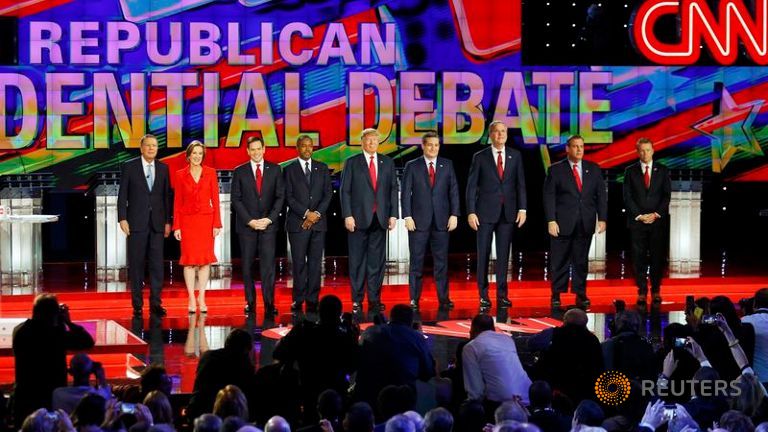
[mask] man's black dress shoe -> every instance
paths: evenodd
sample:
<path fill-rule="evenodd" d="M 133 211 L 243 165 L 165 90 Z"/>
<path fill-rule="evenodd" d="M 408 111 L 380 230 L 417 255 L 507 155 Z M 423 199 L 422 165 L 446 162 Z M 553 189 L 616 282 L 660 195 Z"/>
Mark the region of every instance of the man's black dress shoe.
<path fill-rule="evenodd" d="M 455 306 L 453 302 L 449 299 L 447 299 L 439 302 L 439 307 L 445 309 L 452 310 Z"/>
<path fill-rule="evenodd" d="M 163 317 L 167 315 L 167 312 L 165 308 L 159 305 L 156 305 L 151 307 L 151 313 L 159 317 Z"/>
<path fill-rule="evenodd" d="M 244 308 L 244 313 L 248 315 L 253 314 L 254 312 L 254 304 L 250 302 L 246 304 Z"/>
<path fill-rule="evenodd" d="M 414 311 L 418 311 L 419 309 L 419 304 L 418 300 L 410 300 L 410 306 Z"/>
<path fill-rule="evenodd" d="M 513 304 L 512 303 L 509 299 L 505 297 L 506 298 L 501 298 L 497 299 L 498 306 L 503 308 L 507 308 L 511 306 Z"/>
<path fill-rule="evenodd" d="M 490 308 L 492 307 L 492 303 L 489 299 L 483 298 L 481 298 L 479 304 L 480 308 L 483 309 Z"/>

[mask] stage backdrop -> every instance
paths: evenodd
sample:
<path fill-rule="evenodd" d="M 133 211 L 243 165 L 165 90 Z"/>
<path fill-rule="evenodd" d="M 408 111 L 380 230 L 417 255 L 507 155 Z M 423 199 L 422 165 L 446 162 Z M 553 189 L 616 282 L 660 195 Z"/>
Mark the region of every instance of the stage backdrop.
<path fill-rule="evenodd" d="M 304 132 L 316 138 L 317 156 L 338 171 L 346 157 L 359 150 L 359 133 L 364 127 L 377 126 L 384 140 L 381 150 L 397 157 L 415 151 L 422 132 L 437 128 L 447 146 L 487 143 L 487 123 L 502 119 L 510 128 L 510 142 L 540 156 L 527 170 L 543 170 L 562 156 L 565 137 L 578 133 L 586 139 L 588 157 L 606 168 L 621 168 L 635 159 L 634 143 L 642 135 L 655 141 L 658 159 L 674 169 L 706 170 L 724 181 L 766 181 L 768 67 L 752 67 L 765 62 L 739 44 L 730 56 L 666 60 L 652 51 L 671 38 L 663 33 L 638 45 L 645 16 L 662 28 L 693 3 L 707 7 L 704 0 L 686 0 L 663 9 L 648 7 L 659 1 L 589 1 L 537 0 L 523 4 L 518 0 L 393 0 L 385 1 L 293 0 L 65 0 L 29 1 L 0 0 L 0 149 L 0 175 L 48 171 L 56 174 L 59 189 L 82 189 L 93 172 L 118 169 L 120 163 L 137 155 L 138 138 L 147 132 L 160 136 L 162 158 L 173 167 L 184 164 L 183 151 L 189 141 L 200 138 L 209 148 L 207 162 L 218 169 L 230 169 L 246 160 L 244 142 L 249 135 L 262 135 L 268 146 L 267 159 L 281 163 L 295 157 L 295 138 Z M 671 39 L 703 45 L 705 53 L 726 34 L 689 39 L 675 27 Z M 743 31 L 730 41 L 747 40 Z M 467 160 L 459 162 L 459 170 L 466 171 Z"/>

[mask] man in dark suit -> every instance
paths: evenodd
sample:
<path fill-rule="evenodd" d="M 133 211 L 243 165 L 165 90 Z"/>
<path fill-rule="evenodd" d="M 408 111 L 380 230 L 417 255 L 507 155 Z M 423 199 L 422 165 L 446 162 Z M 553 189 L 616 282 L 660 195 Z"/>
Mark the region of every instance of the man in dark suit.
<path fill-rule="evenodd" d="M 243 280 L 246 299 L 245 314 L 254 313 L 255 289 L 251 268 L 254 259 L 258 254 L 264 305 L 266 316 L 277 315 L 277 310 L 274 305 L 274 268 L 277 228 L 277 221 L 284 202 L 284 193 L 283 178 L 279 165 L 264 160 L 265 146 L 263 141 L 256 137 L 249 137 L 247 149 L 250 158 L 249 162 L 239 166 L 233 171 L 231 194 L 231 200 L 236 216 L 235 230 L 239 238 L 241 253 Z"/>
<path fill-rule="evenodd" d="M 418 310 L 422 287 L 422 274 L 425 254 L 429 245 L 433 258 L 434 275 L 440 308 L 452 309 L 453 305 L 448 294 L 447 260 L 448 256 L 449 232 L 456 228 L 460 211 L 458 185 L 452 162 L 447 159 L 438 156 L 440 145 L 439 137 L 435 131 L 428 131 L 422 138 L 423 157 L 413 160 L 406 164 L 402 182 L 401 201 L 403 216 L 409 237 L 410 265 L 409 279 L 410 305 L 414 310 Z"/>
<path fill-rule="evenodd" d="M 480 309 L 490 308 L 492 304 L 488 296 L 488 277 L 487 273 L 493 235 L 496 234 L 496 268 L 497 300 L 500 307 L 508 307 L 512 305 L 508 298 L 507 273 L 512 236 L 515 223 L 519 229 L 525 222 L 527 202 L 525 179 L 521 154 L 516 150 L 506 146 L 507 126 L 498 120 L 489 124 L 489 137 L 493 145 L 474 154 L 471 164 L 466 191 L 468 222 L 471 228 L 477 232 L 477 282 L 480 298 Z"/>
<path fill-rule="evenodd" d="M 319 299 L 321 275 L 321 263 L 327 226 L 327 211 L 332 195 L 330 172 L 326 164 L 312 159 L 313 141 L 308 135 L 301 135 L 297 141 L 297 149 L 299 157 L 285 168 L 284 175 L 288 208 L 286 219 L 286 223 L 291 249 L 293 272 L 293 301 L 291 307 L 292 311 L 301 311 L 303 302 L 307 301 L 307 312 L 316 311 Z"/>
<path fill-rule="evenodd" d="M 394 230 L 398 216 L 398 189 L 393 160 L 387 156 L 378 154 L 379 136 L 376 129 L 364 129 L 361 135 L 362 153 L 348 158 L 345 162 L 340 190 L 342 213 L 348 234 L 349 256 L 349 267 L 352 289 L 353 311 L 359 312 L 365 295 L 364 288 L 367 282 L 369 311 L 383 310 L 384 306 L 380 300 L 380 292 L 383 281 L 386 252 L 386 229 Z"/>
<path fill-rule="evenodd" d="M 652 300 L 656 304 L 661 304 L 660 287 L 666 255 L 666 235 L 668 227 L 669 204 L 671 197 L 671 182 L 668 168 L 661 164 L 653 161 L 653 143 L 647 138 L 640 138 L 636 144 L 639 161 L 626 168 L 624 175 L 623 195 L 631 241 L 632 256 L 638 293 L 637 305 L 644 307 L 648 290 L 646 272 L 649 267 Z"/>
<path fill-rule="evenodd" d="M 171 233 L 172 203 L 169 173 L 167 165 L 157 160 L 158 142 L 155 136 L 149 134 L 142 137 L 140 141 L 141 157 L 126 163 L 122 166 L 121 178 L 118 196 L 118 217 L 120 228 L 127 236 L 127 248 L 131 286 L 133 314 L 140 315 L 143 307 L 143 290 L 145 262 L 149 261 L 150 291 L 150 311 L 160 316 L 164 316 L 166 312 L 162 306 L 161 295 L 163 280 L 163 239 Z"/>
<path fill-rule="evenodd" d="M 560 293 L 567 292 L 569 275 L 572 268 L 572 292 L 576 294 L 576 306 L 585 309 L 589 307 L 590 303 L 586 293 L 586 280 L 588 269 L 588 254 L 597 219 L 597 232 L 602 234 L 606 230 L 607 210 L 607 192 L 600 168 L 597 164 L 583 159 L 584 143 L 582 136 L 574 135 L 568 138 L 566 148 L 567 158 L 551 166 L 545 180 L 543 198 L 544 210 L 551 242 L 550 263 L 551 286 L 552 292 L 551 303 L 553 308 L 560 308 Z"/>

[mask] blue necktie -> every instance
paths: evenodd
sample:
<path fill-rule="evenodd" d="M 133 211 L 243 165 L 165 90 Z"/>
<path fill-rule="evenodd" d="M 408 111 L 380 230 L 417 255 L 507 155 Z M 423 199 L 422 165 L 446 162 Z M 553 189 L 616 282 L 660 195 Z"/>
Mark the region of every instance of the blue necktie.
<path fill-rule="evenodd" d="M 153 166 L 154 165 L 151 164 L 147 165 L 148 173 L 146 177 L 149 190 L 150 190 L 151 192 L 154 181 Z"/>

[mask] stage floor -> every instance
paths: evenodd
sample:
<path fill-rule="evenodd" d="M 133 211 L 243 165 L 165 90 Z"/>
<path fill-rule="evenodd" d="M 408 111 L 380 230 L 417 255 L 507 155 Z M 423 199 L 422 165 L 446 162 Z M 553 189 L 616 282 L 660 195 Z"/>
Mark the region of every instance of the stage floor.
<path fill-rule="evenodd" d="M 199 355 L 206 350 L 220 348 L 231 328 L 242 327 L 249 329 L 255 337 L 259 363 L 269 364 L 275 343 L 297 320 L 317 318 L 290 312 L 292 282 L 287 262 L 283 260 L 277 265 L 276 299 L 277 317 L 265 317 L 257 284 L 257 312 L 247 317 L 243 312 L 244 301 L 242 279 L 236 262 L 232 278 L 212 280 L 207 295 L 208 314 L 189 315 L 187 311 L 187 295 L 178 265 L 167 263 L 163 299 L 169 315 L 164 318 L 150 317 L 146 310 L 143 317 L 132 317 L 130 295 L 125 282 L 102 282 L 95 280 L 93 263 L 46 264 L 38 287 L 1 286 L 0 323 L 11 323 L 30 316 L 34 294 L 41 292 L 56 293 L 60 301 L 69 305 L 73 321 L 96 320 L 130 331 L 147 343 L 137 349 L 137 345 L 116 353 L 128 359 L 129 367 L 112 369 L 111 379 L 118 381 L 134 377 L 141 367 L 133 358 L 147 364 L 154 362 L 164 363 L 173 377 L 175 391 L 191 392 Z M 698 274 L 678 275 L 664 279 L 662 291 L 664 302 L 659 308 L 647 314 L 649 338 L 658 340 L 662 328 L 669 322 L 682 322 L 684 318 L 682 312 L 686 295 L 705 296 L 726 295 L 735 301 L 752 296 L 757 289 L 768 286 L 768 273 L 762 268 L 742 269 L 736 272 L 719 261 L 702 267 Z M 439 310 L 432 277 L 425 276 L 419 319 L 436 342 L 432 347 L 438 362 L 445 365 L 453 359 L 457 343 L 467 336 L 468 320 L 478 312 L 478 299 L 473 258 L 469 256 L 451 257 L 450 296 L 457 306 L 451 311 Z M 516 266 L 516 271 L 510 273 L 509 296 L 513 304 L 509 310 L 493 307 L 490 311 L 504 327 L 500 329 L 521 337 L 559 323 L 560 317 L 549 308 L 550 291 L 544 265 Z M 637 294 L 631 276 L 625 273 L 626 263 L 618 259 L 609 261 L 605 269 L 591 274 L 587 291 L 593 305 L 590 311 L 590 327 L 600 339 L 604 338 L 613 313 L 615 300 L 622 299 L 632 308 Z M 345 259 L 329 258 L 326 262 L 321 295 L 334 294 L 342 299 L 345 311 L 352 310 Z M 400 265 L 389 268 L 382 292 L 382 300 L 389 310 L 395 304 L 409 302 L 407 267 Z M 8 389 L 12 382 L 10 350 L 0 347 L 0 388 Z M 374 318 L 366 310 L 356 318 L 364 326 Z M 574 304 L 573 294 L 563 295 L 563 305 Z M 495 301 L 495 285 L 492 278 L 490 298 Z"/>

